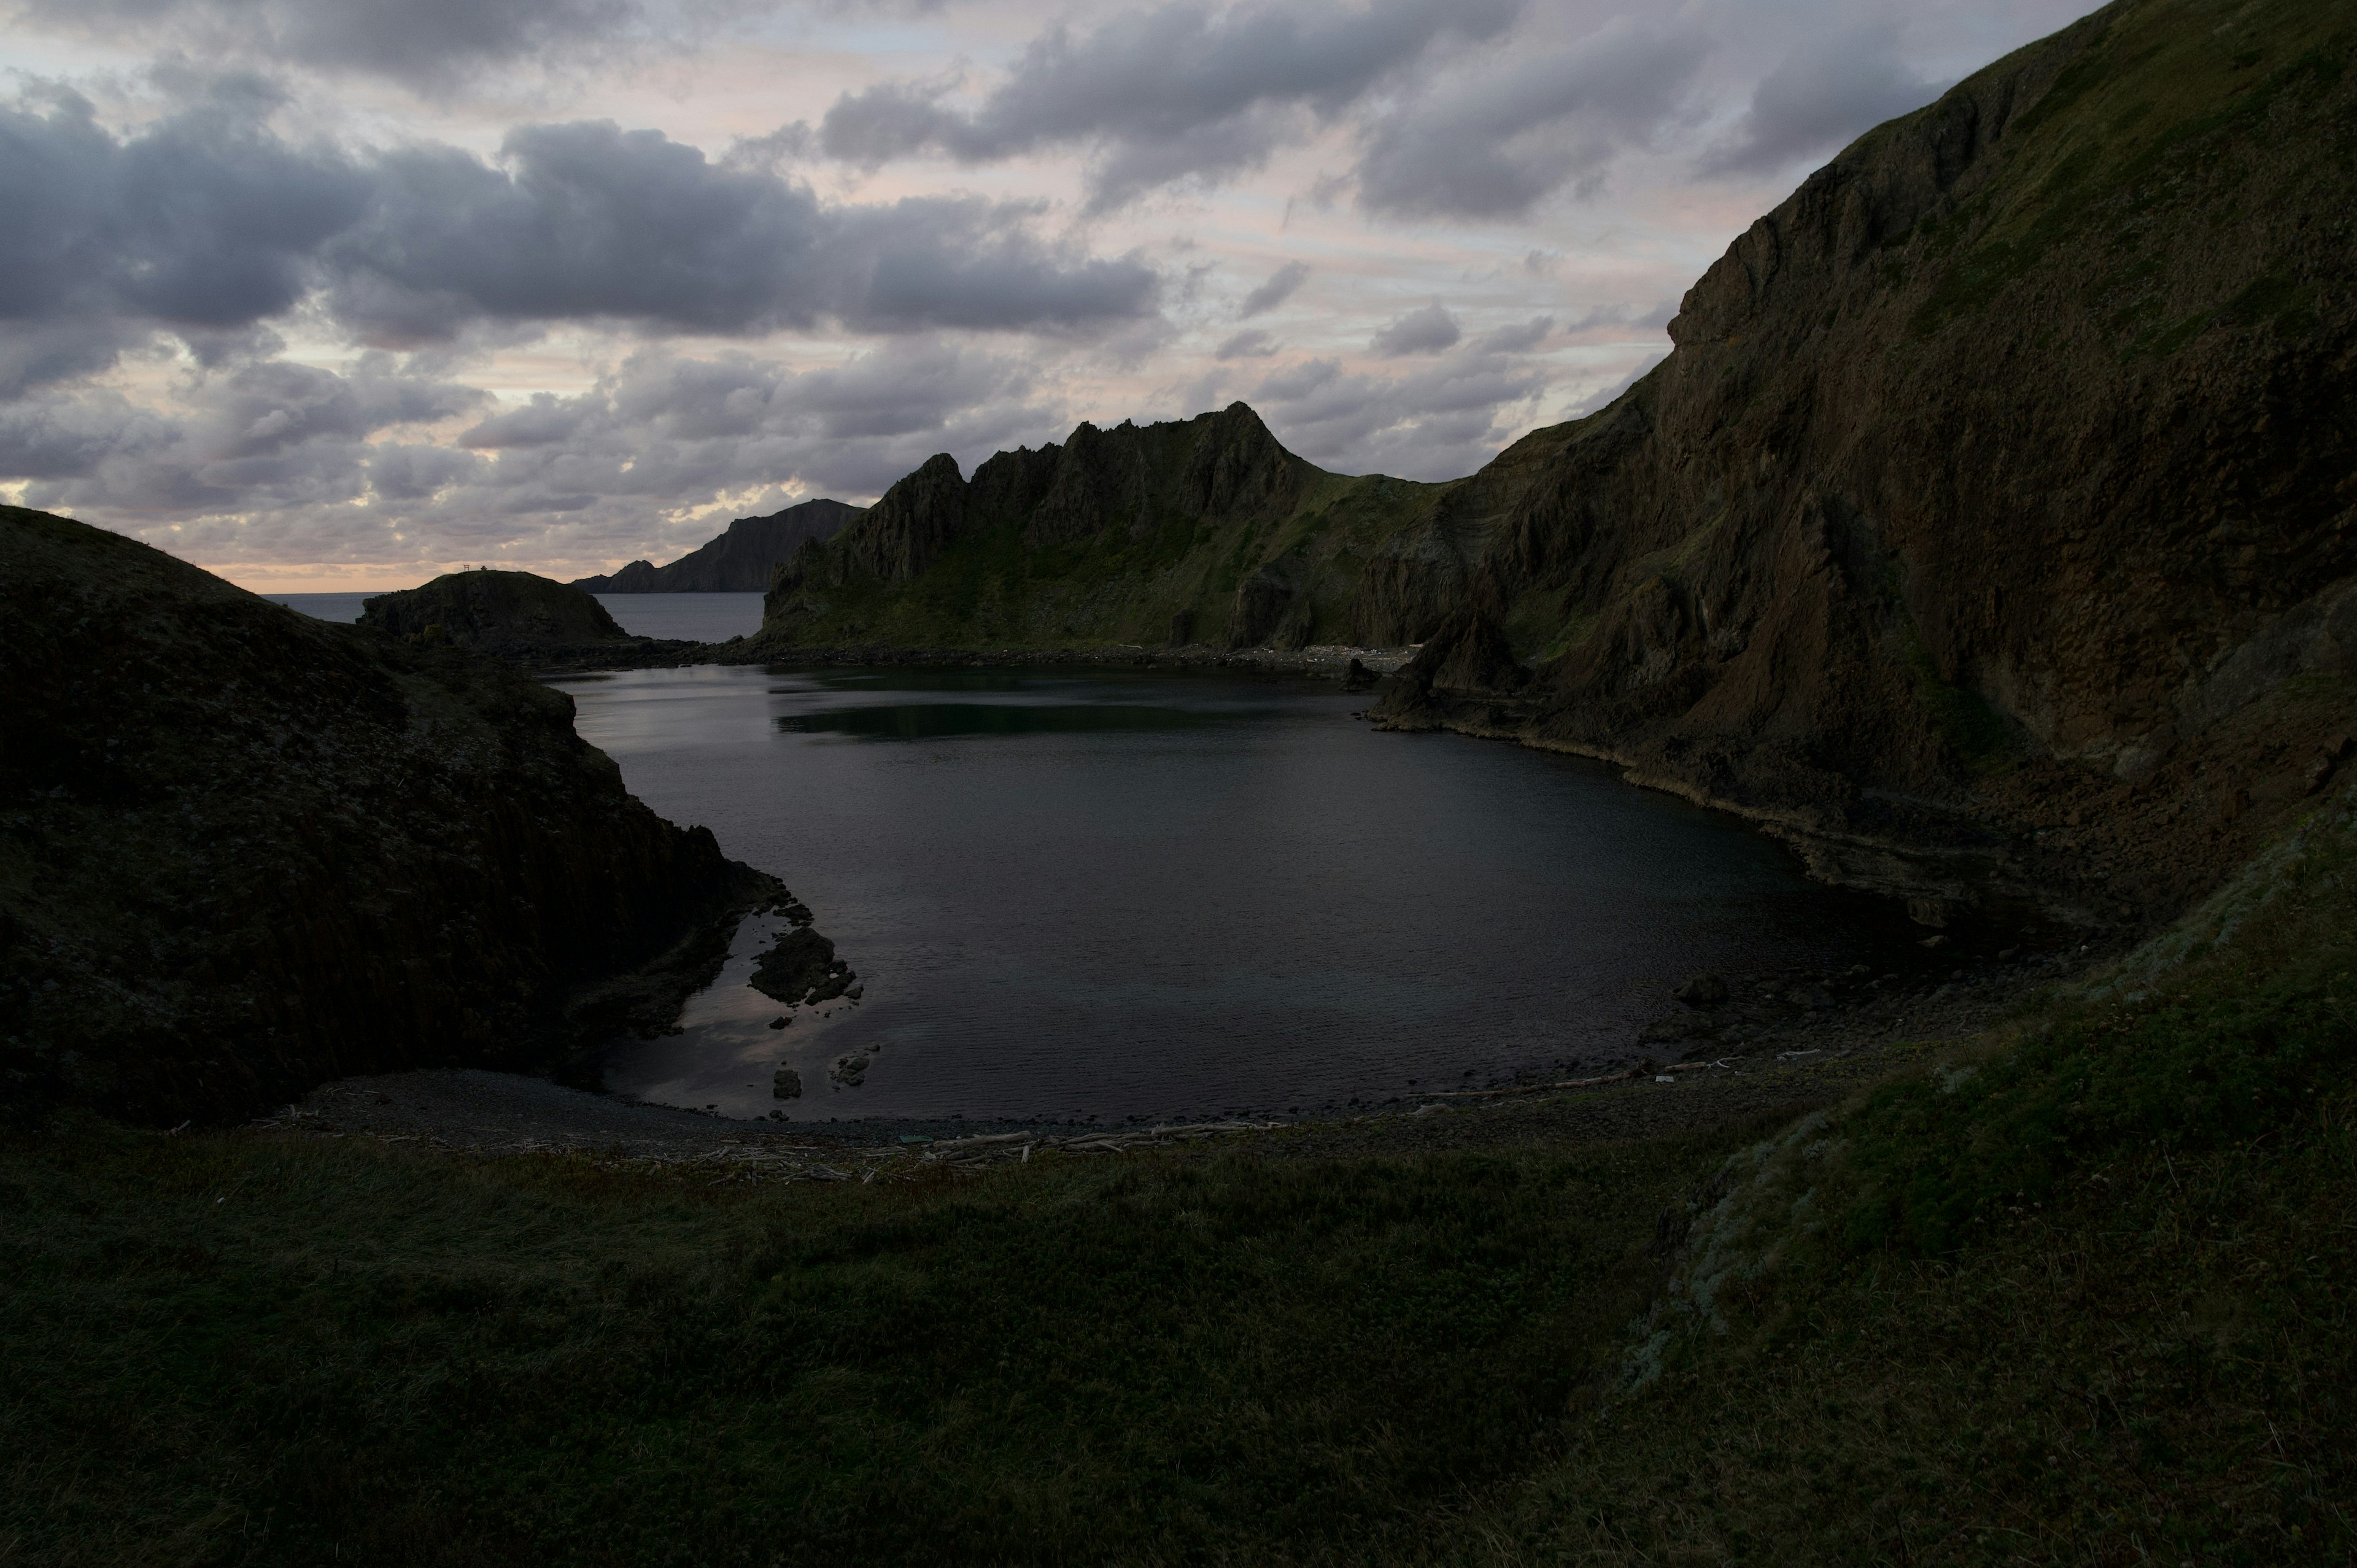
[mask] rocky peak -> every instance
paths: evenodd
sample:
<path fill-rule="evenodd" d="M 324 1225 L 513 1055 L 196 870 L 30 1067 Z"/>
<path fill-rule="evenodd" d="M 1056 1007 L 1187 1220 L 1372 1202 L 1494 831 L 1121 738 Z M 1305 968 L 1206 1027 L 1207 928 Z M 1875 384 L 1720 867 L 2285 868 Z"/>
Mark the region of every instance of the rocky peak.
<path fill-rule="evenodd" d="M 967 486 L 952 455 L 939 454 L 893 485 L 867 513 L 841 535 L 843 566 L 845 575 L 870 577 L 888 583 L 908 581 L 921 573 L 942 548 L 959 535 L 965 527 Z"/>
<path fill-rule="evenodd" d="M 1313 468 L 1285 448 L 1249 405 L 1240 401 L 1217 413 L 1192 421 L 1198 432 L 1180 474 L 1174 500 L 1178 509 L 1211 521 L 1273 519 L 1292 510 Z"/>

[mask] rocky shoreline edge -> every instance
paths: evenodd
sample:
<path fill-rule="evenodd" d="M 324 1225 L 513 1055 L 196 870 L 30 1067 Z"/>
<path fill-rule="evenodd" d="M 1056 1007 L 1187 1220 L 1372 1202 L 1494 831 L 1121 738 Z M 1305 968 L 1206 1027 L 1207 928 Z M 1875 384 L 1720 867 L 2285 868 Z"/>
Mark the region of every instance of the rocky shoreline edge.
<path fill-rule="evenodd" d="M 1152 1151 L 1226 1150 L 1275 1157 L 1346 1154 L 1394 1155 L 1543 1139 L 1609 1142 L 1721 1124 L 1828 1102 L 1933 1050 L 1977 1034 L 2123 954 L 2125 942 L 2068 950 L 1941 961 L 1907 978 L 1779 974 L 1749 977 L 1706 1005 L 1679 1007 L 1640 1033 L 1626 1059 L 1543 1079 L 1405 1096 L 1318 1118 L 1252 1114 L 1106 1123 L 954 1117 L 801 1122 L 742 1121 L 572 1089 L 545 1079 L 479 1069 L 426 1070 L 339 1079 L 247 1127 L 249 1136 L 349 1137 L 422 1146 L 460 1158 L 560 1158 L 717 1185 L 920 1179 L 1049 1157 L 1099 1157 Z"/>
<path fill-rule="evenodd" d="M 1354 661 L 1378 678 L 1405 667 L 1422 645 L 1381 648 L 1318 644 L 1294 650 L 1271 648 L 1228 649 L 1207 644 L 1157 646 L 1112 644 L 1069 648 L 933 649 L 882 646 L 783 647 L 741 638 L 716 644 L 646 639 L 643 647 L 597 645 L 554 650 L 529 662 L 530 671 L 544 677 L 705 665 L 764 665 L 780 668 L 1115 668 L 1211 670 L 1326 678 L 1345 678 Z"/>

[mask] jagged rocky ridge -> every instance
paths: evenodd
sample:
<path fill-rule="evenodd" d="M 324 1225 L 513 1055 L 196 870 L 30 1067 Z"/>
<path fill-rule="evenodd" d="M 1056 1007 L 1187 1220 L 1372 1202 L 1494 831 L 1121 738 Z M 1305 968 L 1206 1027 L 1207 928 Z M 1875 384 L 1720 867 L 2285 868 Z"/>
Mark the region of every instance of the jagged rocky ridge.
<path fill-rule="evenodd" d="M 1189 420 L 1103 429 L 1083 423 L 1066 443 L 996 454 L 966 478 L 948 454 L 933 456 L 832 541 L 804 544 L 777 574 L 766 601 L 761 642 L 773 647 L 1050 647 L 1113 643 L 1299 647 L 1359 639 L 1368 564 L 1383 540 L 1431 507 L 1441 488 L 1374 476 L 1352 478 L 1329 474 L 1286 450 L 1246 404 Z"/>
<path fill-rule="evenodd" d="M 19 1105 L 63 1096 L 146 1122 L 241 1115 L 343 1074 L 434 1065 L 539 1067 L 620 1031 L 667 1026 L 685 993 L 717 971 L 739 911 L 786 900 L 773 878 L 723 857 L 709 831 L 668 824 L 625 791 L 616 765 L 574 734 L 572 700 L 488 657 L 307 618 L 128 539 L 36 511 L 0 510 L 0 1101 Z"/>
<path fill-rule="evenodd" d="M 2318 0 L 2124 0 L 1968 79 L 1929 108 L 1870 132 L 1740 238 L 1684 297 L 1667 360 L 1605 411 L 1521 440 L 1419 524 L 1431 569 L 1402 575 L 1401 601 L 1444 619 L 1376 711 L 1396 726 L 1443 725 L 1620 758 L 1645 779 L 1747 811 L 1792 832 L 1829 876 L 1924 894 L 1928 910 L 2063 884 L 2053 850 L 2094 852 L 2072 884 L 2088 918 L 2133 917 L 2180 904 L 2232 864 L 2345 754 L 2357 639 L 2357 91 L 2350 13 Z"/>
<path fill-rule="evenodd" d="M 645 560 L 633 561 L 611 575 L 576 579 L 572 585 L 591 593 L 766 592 L 776 569 L 807 541 L 830 539 L 863 512 L 861 509 L 830 499 L 814 499 L 765 516 L 735 519 L 721 534 L 675 561 L 658 568 Z"/>

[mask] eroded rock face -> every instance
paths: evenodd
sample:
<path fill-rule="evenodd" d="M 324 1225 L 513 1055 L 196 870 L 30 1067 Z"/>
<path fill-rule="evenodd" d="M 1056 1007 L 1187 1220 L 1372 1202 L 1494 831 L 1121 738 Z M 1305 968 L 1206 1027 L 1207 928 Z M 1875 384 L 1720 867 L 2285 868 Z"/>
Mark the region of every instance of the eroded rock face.
<path fill-rule="evenodd" d="M 558 656 L 586 649 L 605 649 L 634 641 L 586 589 L 522 572 L 476 570 L 444 575 L 415 589 L 382 595 L 366 601 L 359 625 L 397 637 L 449 643 L 484 652 L 508 656 Z"/>
<path fill-rule="evenodd" d="M 2211 788 L 2257 761 L 2232 717 L 2280 696 L 2291 671 L 2339 682 L 2357 673 L 2343 629 L 2357 557 L 2357 78 L 2330 6 L 2285 0 L 2247 6 L 2129 0 L 1968 79 L 1931 107 L 1868 134 L 1745 233 L 1684 297 L 1668 360 L 1601 413 L 1523 438 L 1370 566 L 1362 614 L 1394 633 L 1430 625 L 1434 641 L 1377 711 L 1403 723 L 1454 723 L 1622 757 L 1647 778 L 1835 834 L 1895 823 L 1900 797 L 1995 810 L 2011 832 L 2033 823 L 2050 768 L 2120 788 Z M 1497 628 L 1535 672 L 1508 676 L 1458 616 Z"/>
<path fill-rule="evenodd" d="M 0 1100 L 18 1104 L 63 1096 L 147 1122 L 244 1115 L 347 1074 L 449 1064 L 533 1069 L 620 1031 L 665 1027 L 686 993 L 716 972 L 739 912 L 783 895 L 774 880 L 723 857 L 709 832 L 668 824 L 627 793 L 614 763 L 574 734 L 572 700 L 492 659 L 304 618 L 126 538 L 34 511 L 0 510 Z"/>
<path fill-rule="evenodd" d="M 888 489 L 866 516 L 839 537 L 837 551 L 843 579 L 866 577 L 884 582 L 906 582 L 920 574 L 942 547 L 963 531 L 966 518 L 966 485 L 951 456 L 940 454 Z"/>

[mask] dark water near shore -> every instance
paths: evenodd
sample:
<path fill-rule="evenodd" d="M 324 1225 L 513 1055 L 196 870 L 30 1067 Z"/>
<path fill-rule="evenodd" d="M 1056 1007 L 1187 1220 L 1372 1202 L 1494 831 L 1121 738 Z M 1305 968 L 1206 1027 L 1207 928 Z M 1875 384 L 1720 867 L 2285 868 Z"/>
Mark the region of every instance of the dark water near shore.
<path fill-rule="evenodd" d="M 683 1035 L 625 1049 L 608 1072 L 615 1090 L 734 1115 L 1070 1118 L 1320 1110 L 1637 1057 L 1635 1030 L 1665 1010 L 1667 987 L 1691 973 L 1887 961 L 1913 933 L 1891 908 L 1808 884 L 1790 852 L 1727 819 L 1624 784 L 1601 766 L 1456 736 L 1380 734 L 1350 715 L 1367 700 L 1317 682 L 1261 682 L 1200 673 L 774 671 L 705 666 L 570 681 L 582 736 L 617 758 L 631 789 L 668 818 L 712 827 L 726 853 L 782 875 L 863 978 L 866 1000 L 769 1030 L 780 1007 L 743 984 L 770 922 L 744 932 L 721 983 L 690 1005 Z M 862 1088 L 831 1085 L 826 1063 L 851 1051 L 873 1057 Z M 780 1060 L 801 1070 L 804 1098 L 779 1105 L 769 1080 Z"/>
<path fill-rule="evenodd" d="M 760 627 L 762 595 L 757 593 L 600 594 L 594 596 L 627 633 L 652 638 L 716 642 L 750 634 Z M 357 621 L 371 593 L 321 593 L 262 596 L 317 618 L 349 624 Z"/>

